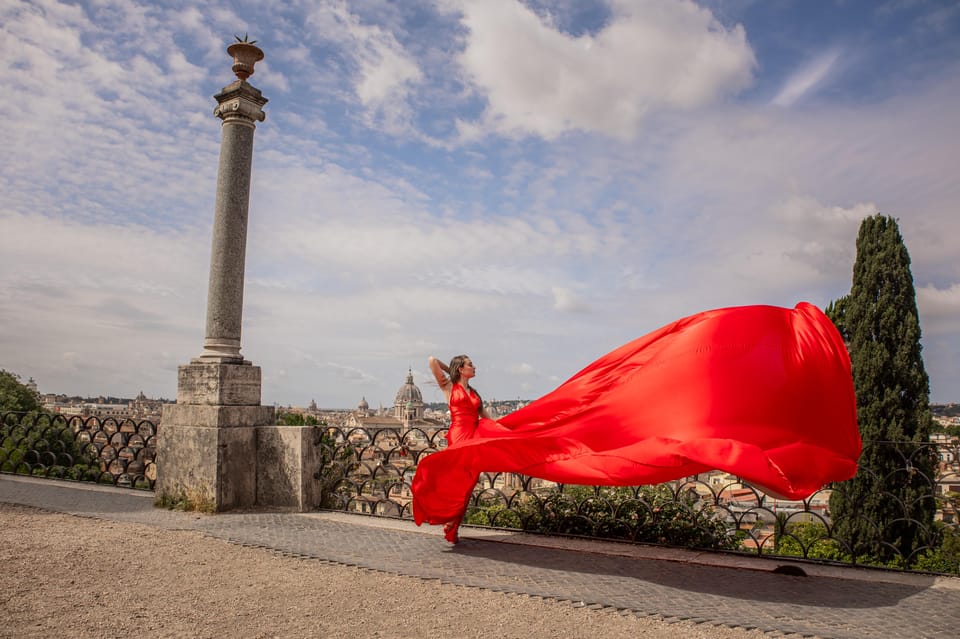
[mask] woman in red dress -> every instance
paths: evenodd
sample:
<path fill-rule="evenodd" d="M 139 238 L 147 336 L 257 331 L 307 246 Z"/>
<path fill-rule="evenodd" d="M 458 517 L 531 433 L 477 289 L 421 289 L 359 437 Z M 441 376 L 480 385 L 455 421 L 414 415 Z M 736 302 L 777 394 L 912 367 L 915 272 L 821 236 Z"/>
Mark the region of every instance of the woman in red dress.
<path fill-rule="evenodd" d="M 428 363 L 450 404 L 451 420 L 447 448 L 420 459 L 412 485 L 414 522 L 444 525 L 446 538 L 454 543 L 474 485 L 481 472 L 512 472 L 566 484 L 630 486 L 659 483 L 716 469 L 732 473 L 772 495 L 790 499 L 803 499 L 832 481 L 842 481 L 855 475 L 861 447 L 850 363 L 846 348 L 832 321 L 813 305 L 801 303 L 792 309 L 769 306 L 747 306 L 706 311 L 677 321 L 621 347 L 593 362 L 552 392 L 495 422 L 486 416 L 479 395 L 468 384 L 476 372 L 470 357 L 456 356 L 447 367 L 432 357 Z"/>
<path fill-rule="evenodd" d="M 485 410 L 480 395 L 468 383 L 475 376 L 476 370 L 470 358 L 466 355 L 457 355 L 447 365 L 432 356 L 428 359 L 428 365 L 450 406 L 451 422 L 447 437 L 449 446 L 475 436 L 481 418 L 491 421 Z M 455 544 L 458 540 L 457 531 L 461 522 L 470 494 L 469 491 L 464 497 L 463 510 L 444 523 L 444 532 L 448 541 Z"/>

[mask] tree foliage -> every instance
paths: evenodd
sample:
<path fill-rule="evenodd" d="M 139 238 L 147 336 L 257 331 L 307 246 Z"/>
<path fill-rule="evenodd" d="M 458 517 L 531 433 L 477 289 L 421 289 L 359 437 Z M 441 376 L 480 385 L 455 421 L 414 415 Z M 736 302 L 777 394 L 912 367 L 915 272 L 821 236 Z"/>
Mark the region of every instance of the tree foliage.
<path fill-rule="evenodd" d="M 277 425 L 296 426 L 313 426 L 318 425 L 322 422 L 313 416 L 291 411 L 282 411 L 277 414 Z"/>
<path fill-rule="evenodd" d="M 41 406 L 39 399 L 35 392 L 22 383 L 18 375 L 4 370 L 0 370 L 0 413 L 7 412 L 31 412 L 40 410 Z"/>
<path fill-rule="evenodd" d="M 909 255 L 895 219 L 880 214 L 864 219 L 859 229 L 851 293 L 833 303 L 826 309 L 848 344 L 857 399 L 858 420 L 864 447 L 856 477 L 838 486 L 830 499 L 834 525 L 833 537 L 847 545 L 846 551 L 856 556 L 866 554 L 885 560 L 900 557 L 908 561 L 932 541 L 936 460 L 933 448 L 927 445 L 932 424 L 929 402 L 929 382 L 921 354 L 921 333 Z"/>

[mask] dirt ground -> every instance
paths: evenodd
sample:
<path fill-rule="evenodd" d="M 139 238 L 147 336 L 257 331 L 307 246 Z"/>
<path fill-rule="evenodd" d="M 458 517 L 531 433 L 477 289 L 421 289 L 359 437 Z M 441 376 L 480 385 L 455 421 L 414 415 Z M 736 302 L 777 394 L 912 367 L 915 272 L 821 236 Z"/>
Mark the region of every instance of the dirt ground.
<path fill-rule="evenodd" d="M 194 532 L 161 530 L 140 525 L 83 518 L 0 503 L 0 636 L 20 639 L 34 637 L 179 637 L 294 638 L 305 637 L 358 638 L 541 638 L 762 639 L 763 633 L 686 622 L 676 623 L 516 595 L 492 592 L 280 555 L 267 550 L 246 548 Z"/>

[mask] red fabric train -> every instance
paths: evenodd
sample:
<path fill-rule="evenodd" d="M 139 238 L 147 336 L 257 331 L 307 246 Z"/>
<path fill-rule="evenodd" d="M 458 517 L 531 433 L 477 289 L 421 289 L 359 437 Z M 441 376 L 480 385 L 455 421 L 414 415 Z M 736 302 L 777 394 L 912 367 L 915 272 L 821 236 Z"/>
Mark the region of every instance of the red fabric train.
<path fill-rule="evenodd" d="M 793 309 L 765 306 L 748 306 L 707 311 L 677 321 L 621 347 L 590 364 L 552 392 L 497 421 L 478 417 L 479 399 L 458 384 L 452 389 L 449 446 L 420 460 L 412 486 L 415 523 L 460 522 L 472 489 L 480 472 L 516 472 L 566 484 L 630 486 L 657 483 L 716 469 L 730 472 L 772 494 L 791 499 L 805 498 L 828 482 L 848 479 L 856 473 L 861 446 L 849 357 L 841 337 L 829 318 L 811 304 L 801 302 Z"/>

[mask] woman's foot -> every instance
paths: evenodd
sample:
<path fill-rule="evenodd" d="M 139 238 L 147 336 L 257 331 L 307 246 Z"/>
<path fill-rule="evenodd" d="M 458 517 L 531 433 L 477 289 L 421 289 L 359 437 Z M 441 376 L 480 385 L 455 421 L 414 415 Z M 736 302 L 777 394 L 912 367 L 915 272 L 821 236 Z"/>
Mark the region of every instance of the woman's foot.
<path fill-rule="evenodd" d="M 450 521 L 443 525 L 444 536 L 449 543 L 454 544 L 459 542 L 458 530 L 460 521 Z"/>

